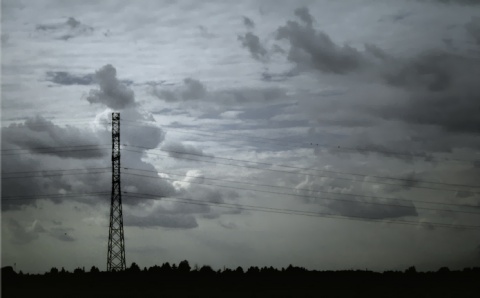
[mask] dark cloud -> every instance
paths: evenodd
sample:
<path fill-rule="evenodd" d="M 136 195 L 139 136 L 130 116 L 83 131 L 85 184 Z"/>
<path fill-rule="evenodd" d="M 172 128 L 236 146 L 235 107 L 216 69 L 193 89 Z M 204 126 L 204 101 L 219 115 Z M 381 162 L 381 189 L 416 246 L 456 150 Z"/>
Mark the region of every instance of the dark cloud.
<path fill-rule="evenodd" d="M 320 205 L 323 211 L 327 211 L 333 214 L 350 217 L 359 217 L 369 219 L 381 219 L 398 218 L 408 216 L 418 216 L 416 209 L 412 202 L 404 201 L 386 200 L 375 198 L 381 192 L 390 192 L 408 189 L 414 184 L 407 185 L 406 183 L 395 186 L 388 185 L 376 186 L 371 183 L 370 177 L 365 177 L 355 183 L 345 180 L 338 180 L 332 174 L 332 177 L 317 179 L 307 176 L 305 180 L 298 184 L 296 188 L 298 193 L 307 197 L 301 198 L 304 203 Z M 321 193 L 317 192 L 322 191 L 331 192 L 337 194 Z M 350 194 L 360 193 L 362 196 L 357 197 Z"/>
<path fill-rule="evenodd" d="M 178 100 L 177 96 L 173 91 L 169 90 L 161 90 L 155 89 L 154 91 L 154 95 L 155 95 L 159 98 L 164 100 L 168 102 L 174 102 Z"/>
<path fill-rule="evenodd" d="M 440 52 L 430 52 L 421 55 L 403 64 L 400 70 L 386 76 L 387 82 L 392 85 L 406 90 L 406 98 L 400 102 L 392 102 L 390 106 L 385 106 L 377 111 L 378 116 L 388 119 L 400 119 L 408 123 L 413 123 L 425 125 L 436 125 L 446 130 L 454 132 L 476 133 L 480 132 L 480 121 L 478 115 L 480 108 L 480 101 L 476 100 L 480 97 L 480 88 L 476 79 L 480 73 L 480 61 Z"/>
<path fill-rule="evenodd" d="M 207 92 L 205 86 L 198 80 L 190 78 L 186 78 L 185 80 L 184 78 L 184 84 L 185 88 L 182 90 L 181 95 L 184 100 L 188 100 L 197 99 L 203 98 L 205 96 Z"/>
<path fill-rule="evenodd" d="M 68 168 L 74 169 L 108 167 L 107 159 L 97 159 L 93 160 L 87 159 L 71 159 L 67 162 L 62 158 L 54 156 L 44 156 L 40 157 L 20 154 L 6 157 L 2 157 L 2 187 L 1 191 L 2 199 L 2 211 L 11 210 L 18 210 L 23 206 L 29 205 L 32 206 L 37 206 L 37 200 L 49 200 L 56 204 L 62 203 L 65 199 L 79 201 L 88 204 L 94 205 L 107 202 L 107 198 L 95 195 L 74 197 L 66 196 L 64 199 L 61 194 L 98 192 L 110 190 L 105 186 L 112 182 L 108 171 L 97 173 L 79 170 L 74 172 L 68 172 Z M 19 174 L 9 174 L 13 172 L 22 172 Z M 55 170 L 55 172 L 46 172 L 49 170 Z M 65 171 L 56 171 L 63 168 Z"/>
<path fill-rule="evenodd" d="M 290 61 L 295 63 L 297 72 L 314 69 L 326 73 L 343 74 L 346 80 L 352 72 L 362 73 L 378 84 L 378 93 L 353 89 L 347 96 L 342 96 L 333 100 L 312 101 L 317 111 L 317 118 L 323 124 L 350 127 L 358 126 L 373 127 L 380 121 L 400 120 L 406 125 L 436 126 L 453 133 L 478 133 L 480 125 L 478 114 L 480 103 L 477 99 L 480 95 L 480 88 L 475 79 L 480 73 L 480 62 L 477 58 L 436 50 L 424 51 L 411 58 L 401 58 L 395 57 L 373 44 L 366 44 L 363 52 L 348 46 L 340 46 L 334 43 L 326 33 L 317 30 L 312 26 L 313 18 L 305 7 L 295 11 L 295 15 L 300 18 L 301 22 L 289 21 L 277 30 L 277 38 L 288 42 L 290 46 L 287 57 Z M 478 21 L 474 18 L 464 27 L 477 42 Z M 437 143 L 442 146 L 440 137 Z M 362 91 L 366 94 L 363 99 Z"/>
<path fill-rule="evenodd" d="M 71 74 L 67 72 L 61 71 L 49 71 L 45 74 L 47 74 L 47 80 L 57 84 L 66 85 L 90 85 L 94 83 L 94 75 L 90 74 L 77 76 L 78 75 Z"/>
<path fill-rule="evenodd" d="M 207 90 L 203 83 L 196 79 L 190 78 L 184 78 L 182 87 L 175 89 L 161 89 L 154 87 L 153 94 L 160 99 L 164 100 L 168 102 L 187 101 L 196 99 L 200 99 L 204 98 L 207 94 Z"/>
<path fill-rule="evenodd" d="M 243 16 L 243 23 L 247 29 L 253 29 L 255 28 L 255 24 L 254 21 L 249 18 L 245 16 Z"/>
<path fill-rule="evenodd" d="M 53 83 L 61 85 L 91 85 L 96 83 L 95 74 L 76 75 L 65 71 L 46 71 L 46 77 L 47 81 L 53 82 Z M 121 83 L 128 86 L 134 83 L 130 80 L 120 80 Z M 147 82 L 147 84 L 161 84 L 161 82 Z"/>
<path fill-rule="evenodd" d="M 404 204 L 403 207 L 395 206 L 380 205 L 366 204 L 360 200 L 355 202 L 332 201 L 327 204 L 330 211 L 334 213 L 342 216 L 353 217 L 357 217 L 369 219 L 384 219 L 399 218 L 409 216 L 418 216 L 417 212 L 414 205 L 412 203 L 408 204 Z M 370 199 L 369 203 L 373 203 Z"/>
<path fill-rule="evenodd" d="M 465 30 L 466 28 L 468 34 L 474 39 L 478 46 L 479 44 L 480 46 L 480 17 L 472 17 L 472 19 L 468 22 L 465 25 Z"/>
<path fill-rule="evenodd" d="M 100 103 L 115 110 L 120 110 L 135 105 L 135 99 L 133 90 L 129 89 L 126 85 L 117 79 L 116 69 L 112 65 L 108 64 L 96 71 L 95 75 L 95 79 L 98 83 L 100 87 L 100 90 L 91 90 L 87 98 L 90 103 Z"/>
<path fill-rule="evenodd" d="M 476 5 L 480 4 L 480 2 L 477 0 L 417 0 L 419 1 L 426 2 L 424 1 L 436 2 L 446 4 L 452 4 L 469 5 Z"/>
<path fill-rule="evenodd" d="M 87 35 L 91 34 L 95 30 L 89 26 L 84 24 L 72 17 L 69 17 L 68 19 L 62 22 L 49 23 L 41 24 L 37 25 L 36 28 L 37 32 L 42 32 L 51 34 L 57 38 L 57 39 L 68 40 L 75 37 Z"/>
<path fill-rule="evenodd" d="M 264 46 L 261 43 L 259 37 L 252 33 L 253 32 L 248 32 L 243 35 L 238 35 L 238 40 L 241 41 L 243 47 L 247 48 L 250 52 L 253 58 L 260 61 L 266 61 L 268 58 L 268 53 Z"/>
<path fill-rule="evenodd" d="M 365 49 L 366 54 L 370 54 L 379 59 L 384 60 L 392 58 L 384 51 L 384 50 L 373 44 L 368 43 L 364 45 Z"/>
<path fill-rule="evenodd" d="M 389 21 L 396 22 L 401 21 L 412 15 L 412 12 L 401 10 L 396 13 L 385 16 L 379 19 L 379 21 Z"/>
<path fill-rule="evenodd" d="M 299 7 L 301 8 L 297 8 L 294 12 L 294 14 L 302 20 L 308 27 L 312 27 L 313 23 L 314 20 L 309 11 L 307 7 Z"/>
<path fill-rule="evenodd" d="M 302 70 L 315 69 L 327 73 L 345 74 L 358 69 L 365 63 L 365 57 L 357 50 L 347 45 L 342 46 L 336 45 L 326 33 L 315 30 L 312 26 L 313 20 L 307 8 L 299 8 L 294 13 L 302 20 L 303 25 L 296 21 L 289 21 L 283 26 L 277 28 L 277 40 L 286 40 L 290 46 L 287 57 L 289 61 L 295 63 L 298 68 Z"/>
<path fill-rule="evenodd" d="M 286 100 L 287 98 L 285 90 L 277 87 L 253 88 L 231 88 L 209 91 L 202 82 L 193 79 L 187 78 L 180 87 L 173 88 L 163 87 L 165 88 L 153 87 L 152 94 L 158 98 L 167 102 L 179 102 L 198 112 L 204 113 L 201 117 L 217 117 L 225 111 L 224 106 L 240 106 L 244 109 L 246 104 L 267 103 L 273 103 Z M 180 114 L 186 113 L 181 110 Z"/>
<path fill-rule="evenodd" d="M 95 131 L 87 129 L 81 129 L 74 126 L 68 125 L 64 127 L 57 125 L 52 122 L 40 116 L 35 117 L 28 119 L 23 123 L 17 124 L 11 124 L 6 128 L 2 129 L 2 148 L 7 150 L 20 148 L 25 150 L 25 152 L 56 156 L 64 158 L 75 158 L 84 159 L 104 157 L 109 153 L 104 150 L 93 150 L 89 147 L 81 148 L 75 148 L 76 145 L 92 145 L 96 148 L 101 144 L 105 143 L 105 140 L 108 135 L 108 131 Z M 71 147 L 53 150 L 49 147 Z M 12 154 L 19 152 L 12 151 Z"/>
<path fill-rule="evenodd" d="M 250 88 L 236 89 L 226 91 L 226 93 L 231 95 L 235 101 L 240 103 L 253 102 L 259 103 L 273 101 L 278 101 L 281 99 L 285 98 L 286 95 L 284 90 L 277 88 L 272 87 L 270 88 L 254 89 Z"/>
<path fill-rule="evenodd" d="M 167 143 L 161 148 L 164 150 L 168 151 L 168 155 L 171 157 L 176 158 L 188 157 L 191 158 L 197 156 L 212 157 L 214 156 L 206 154 L 202 150 L 191 145 L 179 143 Z M 191 155 L 195 155 L 195 156 L 191 156 Z"/>
<path fill-rule="evenodd" d="M 401 61 L 397 64 L 393 63 L 388 67 L 392 68 L 391 72 L 386 74 L 385 78 L 388 84 L 401 87 L 418 88 L 423 88 L 432 91 L 443 91 L 449 88 L 456 71 L 457 72 L 461 70 L 460 68 L 466 67 L 468 62 L 463 58 L 452 55 L 444 52 L 436 51 L 432 51 L 423 53 L 409 61 Z"/>

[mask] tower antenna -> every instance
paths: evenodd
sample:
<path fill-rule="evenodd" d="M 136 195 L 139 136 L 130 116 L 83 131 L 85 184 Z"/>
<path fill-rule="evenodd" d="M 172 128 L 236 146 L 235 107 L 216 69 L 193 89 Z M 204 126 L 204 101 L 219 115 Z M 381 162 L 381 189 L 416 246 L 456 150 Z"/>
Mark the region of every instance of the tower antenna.
<path fill-rule="evenodd" d="M 126 269 L 125 252 L 124 238 L 123 219 L 121 194 L 120 173 L 121 166 L 120 165 L 120 113 L 112 113 L 112 188 L 111 197 L 110 218 L 109 231 L 107 265 L 107 271 L 122 271 Z"/>

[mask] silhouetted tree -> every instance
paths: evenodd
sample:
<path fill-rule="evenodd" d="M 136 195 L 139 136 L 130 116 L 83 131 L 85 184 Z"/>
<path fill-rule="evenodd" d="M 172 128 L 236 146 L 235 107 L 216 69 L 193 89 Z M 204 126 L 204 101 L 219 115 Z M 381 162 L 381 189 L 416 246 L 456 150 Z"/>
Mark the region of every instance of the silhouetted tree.
<path fill-rule="evenodd" d="M 450 269 L 447 267 L 441 267 L 437 272 L 441 274 L 446 274 L 450 273 Z"/>
<path fill-rule="evenodd" d="M 91 273 L 95 274 L 100 272 L 99 268 L 95 267 L 96 266 L 92 266 L 90 270 L 90 274 Z"/>
<path fill-rule="evenodd" d="M 182 261 L 181 261 L 178 266 L 178 272 L 181 273 L 186 274 L 184 273 L 189 273 L 191 269 L 191 268 L 188 261 L 186 260 Z"/>
<path fill-rule="evenodd" d="M 244 271 L 242 267 L 238 266 L 235 271 L 235 273 L 239 275 L 243 275 L 244 273 Z"/>
<path fill-rule="evenodd" d="M 126 271 L 132 273 L 139 273 L 141 271 L 139 266 L 138 266 L 134 261 L 131 265 Z"/>
<path fill-rule="evenodd" d="M 59 271 L 56 267 L 52 267 L 50 270 L 50 274 L 58 274 L 59 272 Z"/>
<path fill-rule="evenodd" d="M 207 276 L 214 275 L 215 273 L 215 272 L 210 266 L 206 265 L 205 265 L 200 268 L 199 273 L 203 276 Z"/>
<path fill-rule="evenodd" d="M 408 268 L 405 270 L 406 275 L 407 274 L 415 274 L 417 273 L 416 268 L 415 266 L 412 266 Z"/>
<path fill-rule="evenodd" d="M 170 262 L 165 262 L 167 263 L 162 264 L 161 268 L 161 272 L 164 273 L 170 273 L 172 270 L 172 268 L 170 264 L 168 263 Z"/>

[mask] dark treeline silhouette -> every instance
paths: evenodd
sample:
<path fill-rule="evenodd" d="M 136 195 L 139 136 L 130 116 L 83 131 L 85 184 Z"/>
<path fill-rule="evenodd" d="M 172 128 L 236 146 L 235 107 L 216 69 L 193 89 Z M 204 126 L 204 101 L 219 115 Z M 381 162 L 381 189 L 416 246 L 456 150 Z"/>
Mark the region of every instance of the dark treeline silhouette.
<path fill-rule="evenodd" d="M 271 267 L 251 267 L 245 270 L 240 266 L 234 269 L 226 268 L 216 271 L 209 266 L 193 267 L 185 260 L 176 265 L 166 262 L 160 266 L 156 265 L 148 268 L 140 268 L 135 262 L 123 272 L 105 272 L 94 266 L 87 270 L 77 267 L 72 273 L 62 268 L 54 268 L 43 274 L 26 274 L 14 271 L 12 267 L 2 267 L 2 297 L 112 297 L 262 297 L 412 297 L 477 297 L 480 293 L 480 267 L 453 270 L 443 267 L 436 271 L 419 272 L 412 266 L 403 271 L 386 271 L 382 273 L 365 270 L 316 271 L 290 265 L 286 268 L 278 269 Z"/>

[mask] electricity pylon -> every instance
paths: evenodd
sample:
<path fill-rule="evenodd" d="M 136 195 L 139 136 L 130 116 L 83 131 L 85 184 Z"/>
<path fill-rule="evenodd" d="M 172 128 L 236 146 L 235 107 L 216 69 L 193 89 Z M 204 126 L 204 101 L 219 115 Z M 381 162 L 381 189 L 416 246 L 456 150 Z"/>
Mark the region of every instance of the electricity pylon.
<path fill-rule="evenodd" d="M 120 113 L 112 113 L 112 189 L 111 198 L 110 219 L 108 244 L 107 271 L 122 271 L 126 269 L 125 252 L 124 238 L 123 219 L 121 195 L 120 172 Z"/>

